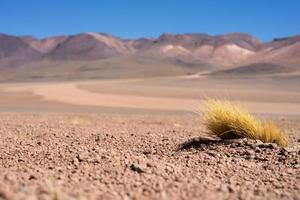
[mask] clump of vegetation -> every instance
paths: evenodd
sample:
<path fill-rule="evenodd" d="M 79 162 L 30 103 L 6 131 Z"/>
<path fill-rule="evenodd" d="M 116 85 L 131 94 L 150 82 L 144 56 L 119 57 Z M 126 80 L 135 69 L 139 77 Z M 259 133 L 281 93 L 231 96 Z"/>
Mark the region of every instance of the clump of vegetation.
<path fill-rule="evenodd" d="M 253 115 L 249 113 L 246 109 L 239 104 L 235 104 L 229 101 L 225 100 L 218 100 L 212 99 L 205 102 L 206 109 L 203 114 L 204 122 L 209 132 L 209 133 L 222 139 L 246 138 L 262 140 L 260 141 L 270 143 L 275 143 L 281 146 L 287 146 L 288 142 L 286 137 L 283 131 L 279 128 L 273 122 L 269 120 L 262 122 Z"/>

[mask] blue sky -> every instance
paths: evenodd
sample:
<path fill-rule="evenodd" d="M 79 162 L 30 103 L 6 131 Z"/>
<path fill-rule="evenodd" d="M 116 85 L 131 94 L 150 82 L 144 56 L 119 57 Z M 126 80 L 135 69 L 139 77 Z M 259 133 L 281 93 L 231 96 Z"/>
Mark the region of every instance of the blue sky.
<path fill-rule="evenodd" d="M 175 33 L 182 33 L 203 32 L 214 35 L 232 32 L 247 32 L 265 41 L 278 37 L 300 34 L 300 0 L 0 0 L 0 32 L 15 35 L 33 35 L 40 38 L 54 35 L 69 34 L 73 34 L 90 31 L 97 32 L 106 32 L 124 38 L 151 37 L 156 37 L 164 32 Z"/>

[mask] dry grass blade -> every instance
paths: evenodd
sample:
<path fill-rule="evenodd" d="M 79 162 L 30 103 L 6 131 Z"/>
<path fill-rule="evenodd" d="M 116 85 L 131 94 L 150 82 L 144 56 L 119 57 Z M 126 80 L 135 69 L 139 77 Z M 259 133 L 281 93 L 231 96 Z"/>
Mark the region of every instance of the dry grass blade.
<path fill-rule="evenodd" d="M 268 120 L 263 125 L 263 131 L 261 140 L 267 142 L 272 142 L 277 144 L 280 146 L 286 146 L 288 145 L 288 141 L 286 136 L 285 135 L 272 121 Z"/>
<path fill-rule="evenodd" d="M 283 132 L 271 121 L 267 121 L 263 123 L 258 119 L 252 115 L 244 108 L 240 104 L 235 104 L 226 100 L 218 100 L 212 99 L 206 101 L 206 111 L 203 113 L 204 123 L 207 128 L 209 133 L 222 139 L 229 139 L 243 137 L 254 139 L 258 139 L 264 142 L 269 142 L 276 143 L 281 146 L 287 146 L 287 140 Z"/>

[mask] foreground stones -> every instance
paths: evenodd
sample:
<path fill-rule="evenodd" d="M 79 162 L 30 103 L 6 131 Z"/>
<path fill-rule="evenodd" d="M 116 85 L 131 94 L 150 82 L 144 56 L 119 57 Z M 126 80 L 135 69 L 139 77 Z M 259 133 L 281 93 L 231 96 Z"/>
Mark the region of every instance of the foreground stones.
<path fill-rule="evenodd" d="M 54 115 L 6 114 L 0 116 L 0 199 L 128 199 L 264 199 L 297 199 L 300 195 L 299 181 L 300 181 L 299 141 L 300 119 L 289 120 L 292 127 L 286 127 L 291 135 L 291 146 L 287 148 L 281 148 L 274 144 L 265 144 L 259 141 L 243 139 L 224 141 L 214 140 L 199 136 L 203 130 L 200 122 L 190 117 L 167 117 L 117 116 L 83 115 Z"/>

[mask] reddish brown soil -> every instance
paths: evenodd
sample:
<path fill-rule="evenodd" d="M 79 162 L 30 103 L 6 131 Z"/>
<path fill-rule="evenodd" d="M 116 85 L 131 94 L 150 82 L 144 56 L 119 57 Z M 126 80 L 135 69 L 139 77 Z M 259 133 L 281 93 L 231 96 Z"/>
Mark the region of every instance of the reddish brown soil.
<path fill-rule="evenodd" d="M 60 114 L 0 114 L 0 199 L 296 199 L 300 199 L 300 158 L 299 153 L 300 131 L 300 119 L 292 118 L 286 118 L 285 127 L 290 137 L 291 143 L 289 148 L 281 148 L 271 144 L 263 144 L 258 141 L 250 141 L 245 139 L 223 142 L 204 139 L 204 130 L 199 121 L 192 116 L 119 116 L 115 115 L 105 116 L 98 115 Z"/>

